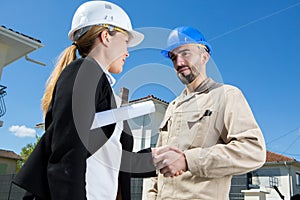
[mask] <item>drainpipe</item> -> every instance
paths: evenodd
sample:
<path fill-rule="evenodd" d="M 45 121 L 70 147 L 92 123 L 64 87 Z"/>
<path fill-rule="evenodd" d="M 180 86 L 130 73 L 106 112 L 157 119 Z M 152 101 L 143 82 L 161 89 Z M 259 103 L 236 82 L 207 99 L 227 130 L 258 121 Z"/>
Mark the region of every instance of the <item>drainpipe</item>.
<path fill-rule="evenodd" d="M 28 55 L 25 55 L 25 59 L 30 62 L 31 62 L 44 66 L 46 66 L 46 64 L 36 60 L 29 58 Z"/>
<path fill-rule="evenodd" d="M 142 131 L 141 145 L 141 149 L 144 149 L 145 148 L 146 132 L 145 125 L 146 115 L 143 116 Z"/>
<path fill-rule="evenodd" d="M 292 195 L 292 186 L 290 172 L 290 168 L 287 164 L 285 160 L 284 163 L 284 164 L 288 170 L 288 176 L 289 184 L 289 188 L 290 198 Z"/>

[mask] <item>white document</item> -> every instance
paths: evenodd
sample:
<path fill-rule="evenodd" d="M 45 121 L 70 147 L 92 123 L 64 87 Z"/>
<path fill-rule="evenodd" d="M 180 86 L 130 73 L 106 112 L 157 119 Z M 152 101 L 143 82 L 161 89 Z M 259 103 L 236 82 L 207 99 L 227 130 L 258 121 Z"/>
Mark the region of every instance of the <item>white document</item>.
<path fill-rule="evenodd" d="M 95 116 L 93 123 L 90 129 L 92 130 L 93 129 L 97 128 L 111 124 L 121 121 L 145 115 L 151 113 L 155 111 L 155 106 L 153 102 L 151 101 L 145 101 L 147 102 L 143 102 L 117 108 L 101 112 L 96 113 Z"/>

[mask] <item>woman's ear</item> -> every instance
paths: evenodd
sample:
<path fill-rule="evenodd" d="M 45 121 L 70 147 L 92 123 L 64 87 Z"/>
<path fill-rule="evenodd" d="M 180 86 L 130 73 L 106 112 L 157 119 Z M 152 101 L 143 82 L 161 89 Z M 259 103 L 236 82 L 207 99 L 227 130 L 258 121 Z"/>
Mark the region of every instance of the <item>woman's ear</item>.
<path fill-rule="evenodd" d="M 99 36 L 102 43 L 106 46 L 108 46 L 108 45 L 110 41 L 110 36 L 107 30 L 105 30 L 101 32 Z"/>

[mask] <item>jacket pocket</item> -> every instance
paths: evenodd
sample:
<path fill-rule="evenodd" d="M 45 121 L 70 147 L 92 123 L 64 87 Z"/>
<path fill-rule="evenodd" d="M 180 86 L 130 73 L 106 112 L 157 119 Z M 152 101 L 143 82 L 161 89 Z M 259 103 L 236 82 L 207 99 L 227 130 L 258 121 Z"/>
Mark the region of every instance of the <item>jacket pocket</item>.
<path fill-rule="evenodd" d="M 170 134 L 169 132 L 172 122 L 171 117 L 169 116 L 164 119 L 160 125 L 159 129 L 160 133 L 160 135 L 162 143 L 161 145 L 164 146 L 162 145 L 166 145 L 168 144 L 169 134 Z"/>
<path fill-rule="evenodd" d="M 186 145 L 187 149 L 198 147 L 205 147 L 211 145 L 207 143 L 207 139 L 211 137 L 209 132 L 211 125 L 212 122 L 213 124 L 212 116 L 213 118 L 214 111 L 210 109 L 204 109 L 196 112 L 198 113 L 190 116 L 194 118 L 191 118 L 187 119 L 187 128 L 189 133 L 190 145 Z"/>

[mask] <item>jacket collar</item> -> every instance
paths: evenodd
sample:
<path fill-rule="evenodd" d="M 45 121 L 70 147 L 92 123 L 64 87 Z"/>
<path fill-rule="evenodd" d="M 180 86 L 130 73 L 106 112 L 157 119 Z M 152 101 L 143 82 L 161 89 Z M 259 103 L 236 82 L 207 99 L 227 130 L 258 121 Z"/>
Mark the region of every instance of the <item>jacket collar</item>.
<path fill-rule="evenodd" d="M 215 86 L 219 84 L 214 81 L 214 80 L 210 78 L 206 78 L 205 80 L 201 82 L 199 86 L 195 89 L 195 91 L 190 94 L 192 95 L 197 94 L 206 93 L 210 91 L 214 88 L 215 88 Z M 186 96 L 187 94 L 187 88 L 185 88 L 182 93 L 182 94 Z"/>
<path fill-rule="evenodd" d="M 176 105 L 178 106 L 184 102 L 192 98 L 196 95 L 198 94 L 207 93 L 218 87 L 222 85 L 221 83 L 216 83 L 213 79 L 209 78 L 206 78 L 195 90 L 195 91 L 189 94 L 187 92 L 187 88 L 184 89 L 181 94 L 177 99 L 178 104 Z"/>

